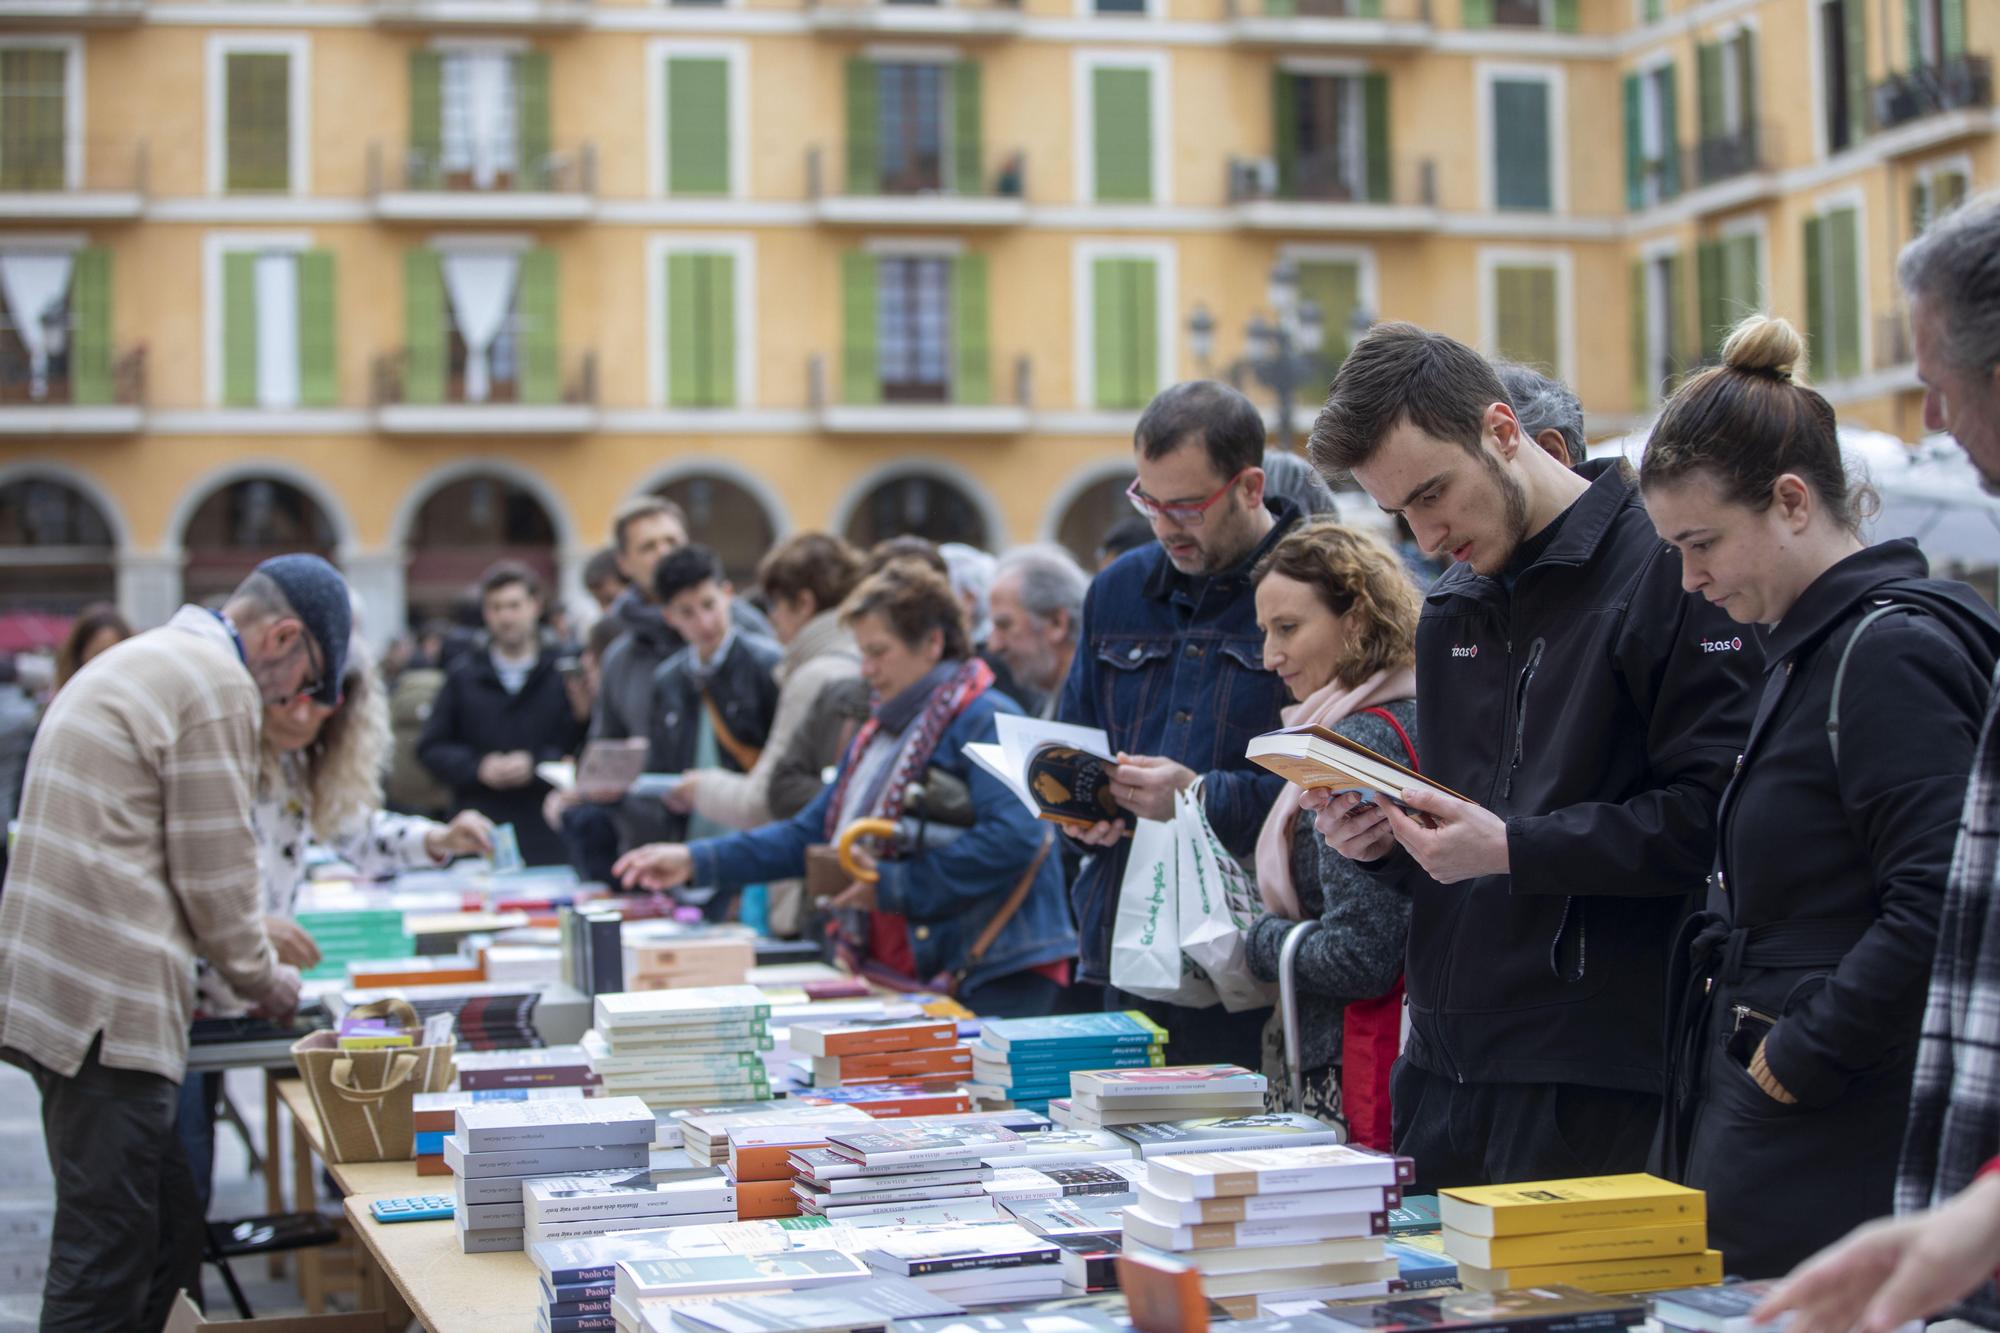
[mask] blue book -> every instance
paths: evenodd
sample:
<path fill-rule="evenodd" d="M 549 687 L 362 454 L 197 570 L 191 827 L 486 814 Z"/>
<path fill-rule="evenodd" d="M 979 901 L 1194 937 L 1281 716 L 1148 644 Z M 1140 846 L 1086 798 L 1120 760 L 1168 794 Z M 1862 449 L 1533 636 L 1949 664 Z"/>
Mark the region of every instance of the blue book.
<path fill-rule="evenodd" d="M 1000 1053 L 975 1042 L 972 1046 L 975 1059 L 1005 1065 L 1014 1075 L 1064 1075 L 1078 1070 L 1164 1066 L 1163 1048 L 1156 1046 L 1060 1050 L 1049 1052 L 1017 1047 L 1012 1052 Z"/>
<path fill-rule="evenodd" d="M 435 1131 L 431 1132 L 419 1132 L 414 1135 L 414 1151 L 417 1156 L 442 1155 L 444 1139 L 448 1136 L 448 1131 Z"/>
<path fill-rule="evenodd" d="M 1396 1260 L 1399 1267 L 1399 1278 L 1407 1290 L 1415 1291 L 1433 1288 L 1457 1286 L 1458 1281 L 1458 1264 L 1442 1252 L 1441 1238 L 1433 1235 L 1421 1238 L 1391 1239 L 1386 1245 L 1387 1256 Z"/>
<path fill-rule="evenodd" d="M 541 1281 L 543 1298 L 552 1306 L 559 1304 L 592 1300 L 610 1300 L 615 1293 L 615 1279 L 607 1278 L 592 1282 L 567 1283 L 553 1286 L 544 1277 Z"/>
<path fill-rule="evenodd" d="M 1051 1015 L 1044 1017 L 988 1020 L 983 1028 L 985 1042 L 1003 1055 L 1019 1048 L 1038 1050 L 1137 1046 L 1142 1047 L 1166 1043 L 1169 1039 L 1167 1032 L 1138 1011 Z"/>

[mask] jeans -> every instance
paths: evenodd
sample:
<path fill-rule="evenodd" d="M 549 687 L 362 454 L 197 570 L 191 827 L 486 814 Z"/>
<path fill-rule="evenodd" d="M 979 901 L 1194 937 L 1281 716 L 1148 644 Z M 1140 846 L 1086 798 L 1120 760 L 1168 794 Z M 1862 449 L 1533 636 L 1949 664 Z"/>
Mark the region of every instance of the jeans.
<path fill-rule="evenodd" d="M 222 1073 L 215 1071 L 206 1073 L 190 1073 L 181 1086 L 176 1131 L 190 1169 L 202 1215 L 206 1219 L 213 1192 L 213 1169 L 216 1134 L 216 1107 L 220 1092 Z"/>
<path fill-rule="evenodd" d="M 95 1041 L 75 1077 L 57 1075 L 16 1051 L 6 1056 L 33 1075 L 41 1094 L 46 1151 L 55 1180 L 56 1205 L 40 1326 L 42 1333 L 102 1333 L 113 1329 L 152 1333 L 162 1328 L 179 1289 L 198 1291 L 203 1250 L 202 1220 L 188 1163 L 175 1131 L 180 1095 L 178 1084 L 157 1074 L 102 1066 Z"/>

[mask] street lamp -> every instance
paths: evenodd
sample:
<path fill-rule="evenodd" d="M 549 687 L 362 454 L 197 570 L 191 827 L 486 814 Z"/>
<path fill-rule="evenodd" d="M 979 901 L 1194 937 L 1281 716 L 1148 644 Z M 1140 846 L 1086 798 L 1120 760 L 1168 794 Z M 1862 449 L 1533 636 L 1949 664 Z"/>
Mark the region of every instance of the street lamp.
<path fill-rule="evenodd" d="M 1272 391 L 1277 398 L 1279 447 L 1294 449 L 1293 404 L 1299 390 L 1321 383 L 1324 373 L 1322 354 L 1326 339 L 1326 312 L 1314 301 L 1303 296 L 1298 263 L 1289 257 L 1280 259 L 1269 273 L 1266 295 L 1270 312 L 1254 312 L 1244 331 L 1245 356 L 1223 367 L 1224 376 L 1240 389 L 1246 375 Z M 1186 326 L 1191 348 L 1198 363 L 1207 368 L 1214 353 L 1217 322 L 1204 305 L 1197 305 Z M 1366 311 L 1355 311 L 1355 319 L 1367 319 Z M 1364 323 L 1355 336 L 1367 329 Z"/>

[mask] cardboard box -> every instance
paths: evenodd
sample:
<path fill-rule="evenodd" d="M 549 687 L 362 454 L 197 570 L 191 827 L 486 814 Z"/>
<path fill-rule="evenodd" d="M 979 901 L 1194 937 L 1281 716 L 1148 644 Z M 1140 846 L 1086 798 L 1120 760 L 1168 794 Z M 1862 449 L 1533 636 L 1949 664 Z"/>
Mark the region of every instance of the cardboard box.
<path fill-rule="evenodd" d="M 255 1319 L 247 1321 L 209 1321 L 184 1290 L 171 1311 L 163 1333 L 195 1333 L 200 1329 L 220 1328 L 243 1333 L 380 1333 L 383 1326 L 383 1315 L 381 1311 L 313 1316 L 295 1316 Z"/>

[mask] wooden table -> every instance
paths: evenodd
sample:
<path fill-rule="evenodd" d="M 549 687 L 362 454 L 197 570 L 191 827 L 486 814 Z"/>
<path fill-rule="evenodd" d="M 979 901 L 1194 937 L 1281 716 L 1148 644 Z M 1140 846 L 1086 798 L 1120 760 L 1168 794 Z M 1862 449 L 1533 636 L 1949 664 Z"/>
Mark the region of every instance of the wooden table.
<path fill-rule="evenodd" d="M 352 1231 L 372 1261 L 367 1265 L 377 1286 L 364 1282 L 363 1301 L 403 1307 L 431 1333 L 522 1333 L 533 1328 L 543 1300 L 537 1271 L 525 1253 L 464 1254 L 452 1219 L 382 1225 L 369 1211 L 371 1196 L 352 1195 L 344 1202 Z"/>
<path fill-rule="evenodd" d="M 318 1165 L 325 1157 L 322 1127 L 303 1079 L 277 1083 L 277 1101 L 286 1109 L 291 1126 L 294 1210 L 313 1210 L 318 1196 Z M 412 1161 L 356 1163 L 326 1163 L 326 1169 L 344 1196 L 390 1197 L 449 1192 L 450 1178 L 418 1176 Z M 356 1280 L 360 1309 L 383 1311 L 385 1330 L 402 1333 L 412 1316 L 391 1285 L 379 1280 L 373 1247 L 358 1242 Z M 310 1314 L 324 1313 L 329 1282 L 325 1253 L 319 1248 L 298 1250 L 300 1296 Z"/>

